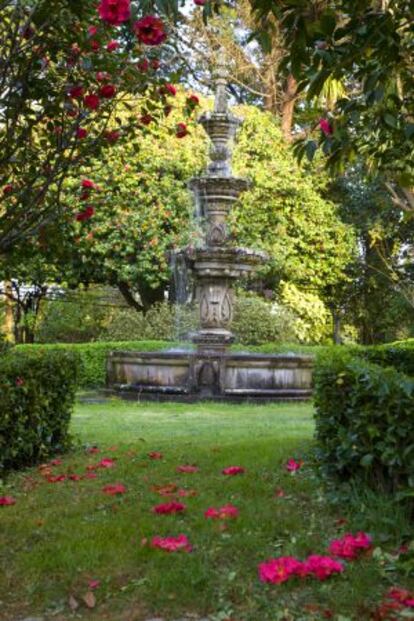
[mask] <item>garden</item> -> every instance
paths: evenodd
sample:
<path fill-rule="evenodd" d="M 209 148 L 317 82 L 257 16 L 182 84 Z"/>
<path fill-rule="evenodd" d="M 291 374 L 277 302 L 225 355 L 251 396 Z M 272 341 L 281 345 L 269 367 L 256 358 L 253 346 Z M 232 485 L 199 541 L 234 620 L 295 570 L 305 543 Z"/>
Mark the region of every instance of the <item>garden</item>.
<path fill-rule="evenodd" d="M 314 1 L 216 0 L 0 0 L 0 583 L 0 621 L 391 621 L 414 618 L 414 336 L 413 7 L 409 0 Z"/>

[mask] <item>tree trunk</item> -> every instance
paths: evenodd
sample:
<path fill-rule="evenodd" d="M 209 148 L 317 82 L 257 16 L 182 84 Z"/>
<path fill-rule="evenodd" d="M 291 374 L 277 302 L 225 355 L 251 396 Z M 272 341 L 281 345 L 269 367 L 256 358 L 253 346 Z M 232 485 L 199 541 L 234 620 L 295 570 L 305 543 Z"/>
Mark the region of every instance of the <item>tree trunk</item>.
<path fill-rule="evenodd" d="M 336 311 L 332 311 L 333 323 L 333 341 L 335 345 L 340 345 L 342 344 L 341 333 L 341 319 L 340 312 Z"/>
<path fill-rule="evenodd" d="M 12 289 L 12 285 L 10 281 L 5 281 L 5 318 L 3 330 L 5 335 L 5 337 L 8 342 L 14 342 L 14 321 L 13 310 Z"/>
<path fill-rule="evenodd" d="M 289 74 L 286 84 L 281 112 L 281 127 L 284 138 L 288 141 L 291 141 L 292 137 L 292 131 L 294 110 L 297 97 L 297 91 L 298 85 L 296 80 L 292 74 Z"/>

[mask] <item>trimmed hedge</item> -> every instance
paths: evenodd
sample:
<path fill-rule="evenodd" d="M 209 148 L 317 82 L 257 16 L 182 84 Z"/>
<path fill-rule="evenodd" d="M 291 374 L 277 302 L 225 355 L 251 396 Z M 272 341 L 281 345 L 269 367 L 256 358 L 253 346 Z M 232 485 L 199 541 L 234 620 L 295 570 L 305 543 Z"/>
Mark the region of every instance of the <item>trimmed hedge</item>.
<path fill-rule="evenodd" d="M 18 345 L 15 349 L 16 352 L 30 352 L 40 350 L 50 352 L 67 352 L 74 353 L 79 357 L 80 363 L 78 378 L 78 389 L 88 389 L 101 388 L 105 386 L 106 376 L 106 360 L 109 352 L 115 350 L 124 350 L 153 351 L 167 349 L 175 347 L 182 347 L 184 343 L 176 343 L 169 341 L 126 341 L 124 342 L 99 342 L 68 344 L 26 345 Z"/>
<path fill-rule="evenodd" d="M 31 351 L 18 351 L 14 349 L 0 357 L 0 476 L 2 471 L 32 464 L 54 452 L 63 450 L 69 446 L 70 440 L 68 431 L 77 383 L 78 359 L 76 354 L 65 351 L 45 351 L 42 347 Z"/>
<path fill-rule="evenodd" d="M 385 345 L 373 346 L 365 348 L 363 354 L 368 360 L 382 366 L 390 366 L 410 376 L 414 377 L 414 339 L 408 339 L 408 340 L 393 343 Z"/>
<path fill-rule="evenodd" d="M 375 348 L 362 348 L 357 352 L 331 348 L 318 356 L 314 376 L 316 417 L 316 434 L 320 461 L 324 473 L 339 480 L 363 479 L 371 488 L 381 491 L 399 492 L 401 497 L 414 496 L 414 379 L 390 367 L 384 367 L 366 360 Z M 400 365 L 411 370 L 411 355 L 406 360 L 405 353 L 396 353 L 397 348 L 391 347 L 389 353 L 382 348 L 378 359 L 387 364 L 392 360 L 404 361 Z"/>

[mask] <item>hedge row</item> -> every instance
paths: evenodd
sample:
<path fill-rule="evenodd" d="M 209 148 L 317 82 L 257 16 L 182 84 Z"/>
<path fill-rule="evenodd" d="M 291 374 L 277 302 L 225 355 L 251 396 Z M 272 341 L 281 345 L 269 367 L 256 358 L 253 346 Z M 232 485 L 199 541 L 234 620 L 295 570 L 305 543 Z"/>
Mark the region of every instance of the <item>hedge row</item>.
<path fill-rule="evenodd" d="M 39 348 L 28 351 L 19 351 L 13 350 L 0 356 L 0 478 L 2 470 L 30 465 L 56 451 L 64 450 L 70 443 L 68 428 L 77 385 L 78 357 L 73 353 L 65 351 L 44 351 Z"/>
<path fill-rule="evenodd" d="M 65 352 L 74 353 L 79 357 L 80 365 L 78 376 L 78 389 L 88 389 L 101 388 L 105 386 L 106 376 L 106 361 L 109 352 L 115 350 L 124 350 L 153 351 L 167 349 L 184 345 L 168 341 L 126 341 L 124 342 L 97 342 L 74 344 L 20 345 L 15 348 L 16 353 L 23 352 L 41 351 L 50 352 Z"/>
<path fill-rule="evenodd" d="M 414 348 L 393 346 L 387 352 L 385 348 L 360 349 L 357 353 L 340 349 L 325 351 L 318 356 L 314 375 L 316 418 L 316 433 L 320 463 L 325 474 L 342 481 L 354 479 L 364 480 L 372 489 L 397 493 L 402 497 L 414 497 L 414 379 L 390 366 L 382 366 L 368 361 L 371 357 L 386 365 L 394 360 L 400 367 L 411 371 L 414 359 Z"/>

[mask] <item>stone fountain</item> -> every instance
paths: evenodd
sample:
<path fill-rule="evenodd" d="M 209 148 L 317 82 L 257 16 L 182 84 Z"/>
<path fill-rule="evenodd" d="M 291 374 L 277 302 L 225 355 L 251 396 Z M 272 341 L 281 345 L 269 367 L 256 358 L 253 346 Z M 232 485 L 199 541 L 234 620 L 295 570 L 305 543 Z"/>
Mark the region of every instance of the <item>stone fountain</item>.
<path fill-rule="evenodd" d="M 199 120 L 210 139 L 210 162 L 204 175 L 191 180 L 189 186 L 195 195 L 203 227 L 203 241 L 199 246 L 179 251 L 195 278 L 199 306 L 200 328 L 192 336 L 194 349 L 151 352 L 114 351 L 109 354 L 107 366 L 107 384 L 109 391 L 127 398 L 146 398 L 187 400 L 208 399 L 224 399 L 234 401 L 249 399 L 259 400 L 306 399 L 311 393 L 313 358 L 295 354 L 271 355 L 232 352 L 229 348 L 234 339 L 231 329 L 234 300 L 233 288 L 235 281 L 254 272 L 267 257 L 264 253 L 235 246 L 229 235 L 227 218 L 232 206 L 249 184 L 247 180 L 235 177 L 231 169 L 232 144 L 242 121 L 228 111 L 226 69 L 222 66 L 217 69 L 214 111 L 203 114 Z"/>

